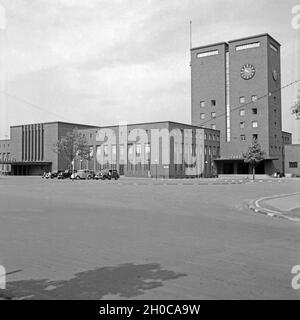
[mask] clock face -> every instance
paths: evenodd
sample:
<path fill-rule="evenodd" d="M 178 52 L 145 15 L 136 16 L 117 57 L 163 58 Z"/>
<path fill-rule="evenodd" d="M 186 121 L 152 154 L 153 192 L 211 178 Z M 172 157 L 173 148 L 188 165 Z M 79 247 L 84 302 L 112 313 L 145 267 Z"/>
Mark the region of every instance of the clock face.
<path fill-rule="evenodd" d="M 278 79 L 278 73 L 276 69 L 275 68 L 272 72 L 272 74 L 274 81 L 277 81 Z"/>
<path fill-rule="evenodd" d="M 254 77 L 255 73 L 255 69 L 253 65 L 249 64 L 245 64 L 247 65 L 242 66 L 240 73 L 242 78 L 245 80 L 248 80 Z"/>

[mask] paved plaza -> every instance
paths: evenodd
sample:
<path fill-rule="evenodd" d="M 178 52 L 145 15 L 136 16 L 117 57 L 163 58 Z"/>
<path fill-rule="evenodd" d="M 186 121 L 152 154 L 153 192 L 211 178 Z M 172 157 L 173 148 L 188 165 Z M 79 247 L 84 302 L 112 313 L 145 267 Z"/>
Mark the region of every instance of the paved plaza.
<path fill-rule="evenodd" d="M 31 299 L 300 299 L 299 291 L 291 289 L 292 267 L 300 263 L 300 223 L 274 218 L 251 211 L 248 207 L 249 202 L 260 198 L 283 194 L 291 194 L 299 191 L 299 180 L 275 179 L 257 181 L 210 179 L 186 180 L 161 180 L 121 178 L 118 182 L 55 180 L 46 180 L 36 177 L 0 177 L 0 264 L 7 268 L 7 290 L 0 290 L 0 298 Z"/>

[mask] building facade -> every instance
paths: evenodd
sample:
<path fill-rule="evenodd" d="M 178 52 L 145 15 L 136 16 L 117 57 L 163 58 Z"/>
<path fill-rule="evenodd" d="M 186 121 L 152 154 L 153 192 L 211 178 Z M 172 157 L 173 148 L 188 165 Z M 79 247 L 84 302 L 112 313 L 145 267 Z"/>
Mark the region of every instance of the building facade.
<path fill-rule="evenodd" d="M 74 159 L 74 169 L 87 169 L 97 171 L 104 169 L 117 169 L 122 175 L 140 177 L 182 178 L 187 177 L 209 177 L 216 174 L 215 160 L 220 156 L 220 132 L 216 130 L 167 121 L 159 122 L 134 124 L 123 126 L 96 127 L 86 125 L 61 122 L 55 122 L 15 126 L 10 128 L 11 140 L 0 141 L 0 145 L 6 145 L 4 155 L 9 154 L 9 159 L 0 163 L 11 168 L 5 172 L 15 175 L 40 175 L 47 171 L 64 170 L 71 168 L 71 164 L 66 162 L 62 155 L 56 153 L 54 147 L 57 141 L 76 128 L 85 138 L 90 149 L 90 160 Z"/>
<path fill-rule="evenodd" d="M 191 49 L 191 106 L 192 124 L 220 130 L 221 134 L 221 157 L 217 161 L 218 173 L 231 174 L 242 174 L 249 173 L 250 167 L 243 162 L 243 154 L 251 144 L 253 139 L 257 139 L 265 153 L 265 159 L 257 168 L 257 173 L 271 174 L 275 171 L 284 172 L 284 147 L 282 139 L 281 96 L 280 44 L 268 34 L 263 34 L 256 36 L 203 46 Z"/>
<path fill-rule="evenodd" d="M 11 170 L 10 159 L 11 161 L 11 145 L 10 140 L 0 140 L 0 175 L 5 175 L 10 174 Z"/>
<path fill-rule="evenodd" d="M 288 175 L 300 177 L 300 144 L 288 144 L 284 146 L 285 152 L 285 174 Z"/>

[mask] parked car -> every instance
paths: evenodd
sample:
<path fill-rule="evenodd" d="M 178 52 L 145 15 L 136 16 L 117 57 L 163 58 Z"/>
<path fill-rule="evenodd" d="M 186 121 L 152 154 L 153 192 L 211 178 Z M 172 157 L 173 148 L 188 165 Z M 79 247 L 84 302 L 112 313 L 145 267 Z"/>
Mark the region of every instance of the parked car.
<path fill-rule="evenodd" d="M 96 173 L 95 179 L 99 180 L 99 179 L 103 180 L 107 179 L 109 180 L 114 179 L 116 180 L 120 178 L 119 174 L 117 170 L 104 169 Z"/>
<path fill-rule="evenodd" d="M 58 177 L 58 176 L 61 171 L 59 170 L 55 170 L 57 171 L 49 172 L 45 175 L 46 180 L 47 179 L 50 179 L 48 178 L 52 179 Z"/>
<path fill-rule="evenodd" d="M 70 178 L 72 173 L 70 170 L 66 170 L 64 171 L 59 173 L 58 175 L 58 179 L 63 179 Z"/>
<path fill-rule="evenodd" d="M 76 180 L 83 179 L 90 179 L 94 178 L 95 174 L 93 171 L 85 169 L 81 170 L 78 170 L 71 175 L 72 180 L 73 179 L 78 179 Z"/>

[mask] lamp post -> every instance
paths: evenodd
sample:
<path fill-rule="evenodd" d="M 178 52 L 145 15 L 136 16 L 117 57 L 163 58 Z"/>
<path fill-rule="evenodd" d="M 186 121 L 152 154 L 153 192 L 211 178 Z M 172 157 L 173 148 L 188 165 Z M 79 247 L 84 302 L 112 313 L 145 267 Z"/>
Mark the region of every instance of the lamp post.
<path fill-rule="evenodd" d="M 205 163 L 205 178 L 207 178 L 207 166 L 208 162 L 206 159 L 204 163 Z"/>
<path fill-rule="evenodd" d="M 156 171 L 156 181 L 157 179 L 157 170 L 158 160 L 156 158 L 155 162 L 156 166 L 155 165 Z"/>

